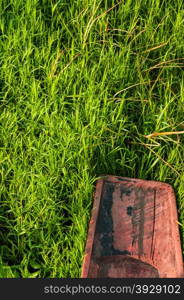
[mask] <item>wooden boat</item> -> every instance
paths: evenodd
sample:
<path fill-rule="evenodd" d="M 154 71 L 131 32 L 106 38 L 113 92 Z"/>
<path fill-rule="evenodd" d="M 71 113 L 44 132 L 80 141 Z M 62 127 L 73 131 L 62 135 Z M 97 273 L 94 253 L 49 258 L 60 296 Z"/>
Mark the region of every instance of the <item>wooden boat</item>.
<path fill-rule="evenodd" d="M 166 183 L 106 175 L 102 177 L 97 181 L 91 218 L 82 269 L 82 278 L 143 278 L 147 277 L 152 278 L 172 278 L 183 277 L 184 273 L 183 266 L 183 262 L 179 230 L 177 220 L 178 220 L 175 196 L 172 187 Z"/>

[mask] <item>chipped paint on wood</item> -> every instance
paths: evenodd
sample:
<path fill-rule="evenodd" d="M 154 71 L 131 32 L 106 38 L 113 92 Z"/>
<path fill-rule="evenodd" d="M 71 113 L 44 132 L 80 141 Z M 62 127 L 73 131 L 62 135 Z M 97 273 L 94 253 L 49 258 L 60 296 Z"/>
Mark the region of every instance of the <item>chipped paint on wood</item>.
<path fill-rule="evenodd" d="M 112 176 L 105 175 L 97 183 L 88 236 L 82 270 L 82 278 L 113 277 L 173 277 L 183 277 L 183 265 L 179 231 L 177 221 L 177 214 L 175 196 L 173 190 L 170 185 L 160 182 Z"/>

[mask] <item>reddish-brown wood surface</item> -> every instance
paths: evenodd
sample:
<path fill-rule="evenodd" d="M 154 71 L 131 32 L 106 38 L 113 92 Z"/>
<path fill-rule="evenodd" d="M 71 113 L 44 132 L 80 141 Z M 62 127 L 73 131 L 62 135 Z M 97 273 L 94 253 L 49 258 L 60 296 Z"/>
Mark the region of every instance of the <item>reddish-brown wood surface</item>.
<path fill-rule="evenodd" d="M 177 220 L 177 213 L 175 196 L 172 187 L 166 183 L 113 176 L 103 176 L 97 183 L 95 192 L 91 219 L 90 221 L 81 277 L 85 278 L 116 277 L 129 278 L 142 277 L 157 277 L 166 278 L 183 277 L 183 263 L 179 231 Z"/>

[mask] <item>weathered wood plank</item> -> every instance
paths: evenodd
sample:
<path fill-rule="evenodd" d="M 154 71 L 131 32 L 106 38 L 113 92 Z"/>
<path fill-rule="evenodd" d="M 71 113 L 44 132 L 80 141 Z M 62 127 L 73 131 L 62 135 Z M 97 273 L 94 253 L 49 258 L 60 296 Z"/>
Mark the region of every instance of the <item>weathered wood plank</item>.
<path fill-rule="evenodd" d="M 99 277 L 152 277 L 159 277 L 163 278 L 168 277 L 183 277 L 183 263 L 179 232 L 177 221 L 177 213 L 175 196 L 172 187 L 165 183 L 160 182 L 111 176 L 104 176 L 97 182 L 92 213 L 82 270 L 82 277 L 94 278 Z"/>

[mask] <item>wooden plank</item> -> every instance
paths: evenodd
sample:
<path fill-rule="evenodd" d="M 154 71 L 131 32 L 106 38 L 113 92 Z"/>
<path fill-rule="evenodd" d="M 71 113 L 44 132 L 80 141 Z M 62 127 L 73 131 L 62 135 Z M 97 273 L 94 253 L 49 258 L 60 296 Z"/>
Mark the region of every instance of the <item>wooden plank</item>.
<path fill-rule="evenodd" d="M 183 263 L 179 232 L 177 221 L 177 213 L 175 196 L 172 187 L 166 183 L 113 176 L 104 176 L 97 182 L 91 219 L 90 223 L 83 264 L 81 277 L 86 278 L 109 277 L 159 277 L 164 278 L 169 277 L 174 278 L 184 276 Z"/>

